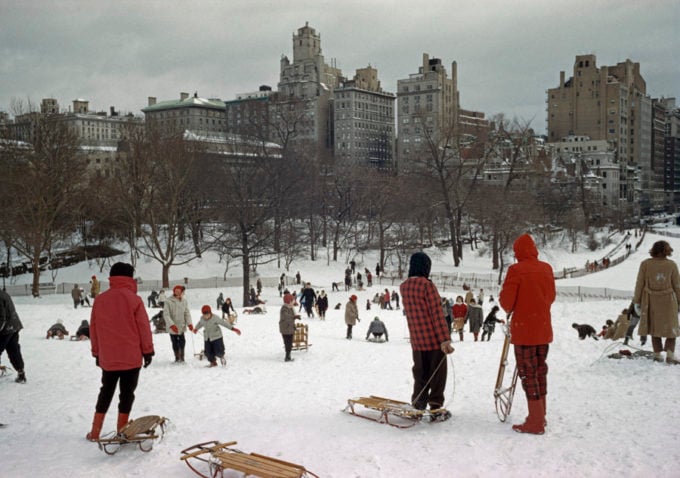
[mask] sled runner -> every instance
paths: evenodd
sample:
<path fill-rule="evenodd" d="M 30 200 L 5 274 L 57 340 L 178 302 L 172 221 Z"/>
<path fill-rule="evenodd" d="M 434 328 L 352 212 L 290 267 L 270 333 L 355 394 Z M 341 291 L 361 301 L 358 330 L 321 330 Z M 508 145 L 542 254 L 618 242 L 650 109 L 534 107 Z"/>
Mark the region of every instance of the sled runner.
<path fill-rule="evenodd" d="M 518 375 L 517 366 L 513 371 L 510 385 L 506 387 L 503 386 L 503 382 L 506 368 L 508 364 L 508 355 L 510 348 L 510 334 L 509 329 L 510 317 L 509 315 L 503 328 L 505 338 L 500 361 L 496 384 L 494 390 L 495 405 L 497 414 L 501 422 L 505 421 L 510 413 L 517 383 Z"/>
<path fill-rule="evenodd" d="M 98 444 L 99 448 L 109 455 L 113 455 L 119 450 L 121 446 L 128 444 L 136 444 L 142 452 L 149 452 L 153 447 L 153 440 L 163 436 L 167 419 L 156 415 L 147 415 L 131 421 L 118 433 L 114 437 L 98 439 Z M 156 427 L 160 427 L 160 435 L 156 433 Z"/>
<path fill-rule="evenodd" d="M 449 419 L 451 416 L 450 412 L 444 408 L 432 410 L 420 410 L 415 408 L 409 403 L 370 395 L 372 396 L 348 399 L 348 406 L 343 410 L 350 414 L 380 423 L 384 423 L 399 428 L 409 428 L 422 421 L 429 422 L 440 422 Z M 373 413 L 367 414 L 357 412 L 355 405 L 361 405 L 365 408 L 378 412 L 378 414 Z"/>
<path fill-rule="evenodd" d="M 4 376 L 4 375 L 8 374 L 11 369 L 8 367 L 1 365 L 0 366 L 0 376 Z"/>
<path fill-rule="evenodd" d="M 253 453 L 248 454 L 230 447 L 238 443 L 236 441 L 221 443 L 217 441 L 211 441 L 198 444 L 181 451 L 182 455 L 179 460 L 184 461 L 190 469 L 203 478 L 211 478 L 222 477 L 224 470 L 233 470 L 243 473 L 247 476 L 255 476 L 263 478 L 298 478 L 311 477 L 320 478 L 315 474 L 307 470 L 304 466 Z M 195 461 L 207 464 L 207 475 L 194 466 Z"/>

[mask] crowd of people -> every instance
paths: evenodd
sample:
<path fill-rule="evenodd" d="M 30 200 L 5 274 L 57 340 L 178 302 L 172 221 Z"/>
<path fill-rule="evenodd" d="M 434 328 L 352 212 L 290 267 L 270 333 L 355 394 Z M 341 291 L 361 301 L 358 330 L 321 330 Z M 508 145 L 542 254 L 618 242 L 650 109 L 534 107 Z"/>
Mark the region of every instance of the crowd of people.
<path fill-rule="evenodd" d="M 488 299 L 488 314 L 483 313 L 484 291 L 465 286 L 465 295 L 457 295 L 454 301 L 441 295 L 430 278 L 432 261 L 424 252 L 416 252 L 410 258 L 408 275 L 398 290 L 376 292 L 372 302 L 384 310 L 401 310 L 406 319 L 412 353 L 412 406 L 446 419 L 449 415 L 443 409 L 447 375 L 446 356 L 454 352 L 452 334 L 463 342 L 465 325 L 475 341 L 490 341 L 497 324 L 506 324 L 506 319 L 497 316 L 503 311 L 507 314 L 509 334 L 522 387 L 527 402 L 528 414 L 524 422 L 512 427 L 519 433 L 543 434 L 546 426 L 546 406 L 549 345 L 553 337 L 550 309 L 556 295 L 552 266 L 538 259 L 538 250 L 531 236 L 524 233 L 512 244 L 516 262 L 509 267 L 496 304 L 492 295 Z M 222 327 L 242 335 L 235 325 L 237 314 L 231 299 L 220 292 L 216 300 L 217 315 L 210 305 L 202 305 L 200 318 L 194 327 L 184 285 L 174 285 L 170 298 L 154 291 L 147 297 L 147 307 L 162 309 L 150 321 L 144 304 L 138 293 L 131 264 L 117 263 L 111 267 L 108 290 L 102 294 L 96 276 L 92 277 L 89 297 L 94 300 L 89 321 L 82 321 L 72 340 L 90 340 L 92 355 L 101 371 L 101 386 L 88 439 L 97 441 L 107 411 L 118 387 L 119 394 L 117 431 L 127 424 L 141 368 L 149 366 L 155 353 L 150 324 L 154 324 L 156 331 L 168 333 L 176 364 L 185 361 L 186 333 L 202 333 L 208 366 L 227 365 Z M 586 337 L 631 340 L 634 328 L 639 324 L 638 334 L 642 339 L 651 336 L 654 360 L 680 365 L 675 356 L 676 337 L 680 334 L 678 322 L 680 276 L 676 263 L 669 259 L 673 251 L 667 241 L 658 241 L 652 247 L 649 258 L 640 264 L 632 304 L 620 313 L 616 321 L 608 320 L 598 335 L 591 326 L 573 324 L 582 339 Z M 316 291 L 310 282 L 303 282 L 298 271 L 295 279 L 300 291 L 288 291 L 282 275 L 279 287 L 282 303 L 279 313 L 279 331 L 283 341 L 285 362 L 293 361 L 291 354 L 297 322 L 303 317 L 325 319 L 330 302 L 325 290 Z M 26 379 L 19 341 L 22 326 L 9 294 L 0 290 L 0 354 L 5 351 L 17 374 L 16 382 L 25 383 Z M 355 261 L 351 261 L 345 273 L 350 278 L 348 292 L 355 287 L 344 306 L 345 338 L 352 341 L 354 328 L 361 322 L 357 293 L 363 290 L 363 277 L 370 278 L 370 271 L 357 272 Z M 375 342 L 389 342 L 388 328 L 380 317 L 376 316 L 368 323 L 365 340 Z M 63 339 L 70 334 L 60 318 L 46 332 L 47 339 Z M 74 308 L 90 303 L 76 283 L 71 292 Z M 263 283 L 258 279 L 254 296 L 259 299 Z M 383 271 L 376 267 L 377 277 Z M 366 298 L 368 310 L 372 301 Z"/>

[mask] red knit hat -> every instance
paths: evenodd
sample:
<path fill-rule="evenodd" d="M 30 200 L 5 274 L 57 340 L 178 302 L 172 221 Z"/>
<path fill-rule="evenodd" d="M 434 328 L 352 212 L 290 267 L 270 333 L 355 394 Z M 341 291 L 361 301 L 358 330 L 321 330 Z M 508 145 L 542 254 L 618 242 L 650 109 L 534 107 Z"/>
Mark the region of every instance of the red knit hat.
<path fill-rule="evenodd" d="M 201 313 L 204 314 L 212 314 L 212 311 L 210 306 L 208 305 L 204 305 L 201 309 Z"/>
<path fill-rule="evenodd" d="M 181 285 L 177 285 L 173 287 L 173 295 L 177 289 L 181 290 L 182 292 L 185 291 L 185 287 Z"/>
<path fill-rule="evenodd" d="M 355 295 L 351 295 L 350 298 L 351 301 L 355 301 L 357 300 L 357 296 Z"/>

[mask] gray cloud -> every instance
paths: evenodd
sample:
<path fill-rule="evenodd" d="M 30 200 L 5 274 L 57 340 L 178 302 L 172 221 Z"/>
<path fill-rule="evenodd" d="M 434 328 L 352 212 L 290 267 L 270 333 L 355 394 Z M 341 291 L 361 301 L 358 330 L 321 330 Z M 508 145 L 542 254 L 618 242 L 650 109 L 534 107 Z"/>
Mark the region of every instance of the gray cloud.
<path fill-rule="evenodd" d="M 449 68 L 452 61 L 457 61 L 461 102 L 465 108 L 483 111 L 488 115 L 501 112 L 527 120 L 540 132 L 545 128 L 545 90 L 557 85 L 561 69 L 570 74 L 576 54 L 595 53 L 599 65 L 610 65 L 629 59 L 640 63 L 650 96 L 674 96 L 680 94 L 680 66 L 677 59 L 679 40 L 675 30 L 680 23 L 679 0 L 614 0 L 558 2 L 531 0 L 432 0 L 426 3 L 406 1 L 269 1 L 247 0 L 213 1 L 33 1 L 0 0 L 0 110 L 9 110 L 12 98 L 31 99 L 35 104 L 45 97 L 56 97 L 64 108 L 76 97 L 87 98 L 94 109 L 116 108 L 139 113 L 150 95 L 162 100 L 178 97 L 180 91 L 231 100 L 236 93 L 254 90 L 261 84 L 277 85 L 281 54 L 292 56 L 292 33 L 307 22 L 321 34 L 322 48 L 327 61 L 333 58 L 346 76 L 369 64 L 377 67 L 384 90 L 394 92 L 397 80 L 417 71 L 424 51 L 441 59 Z"/>

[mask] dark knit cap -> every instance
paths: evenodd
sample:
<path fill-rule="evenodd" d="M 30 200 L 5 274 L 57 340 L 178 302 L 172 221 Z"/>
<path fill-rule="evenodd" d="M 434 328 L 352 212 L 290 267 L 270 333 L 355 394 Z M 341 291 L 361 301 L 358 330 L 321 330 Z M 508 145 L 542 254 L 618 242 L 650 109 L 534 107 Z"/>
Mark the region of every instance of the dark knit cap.
<path fill-rule="evenodd" d="M 121 276 L 134 277 L 134 269 L 132 265 L 125 263 L 119 262 L 114 264 L 111 268 L 109 276 L 111 277 L 116 276 Z"/>
<path fill-rule="evenodd" d="M 422 277 L 429 278 L 431 267 L 431 260 L 428 255 L 423 252 L 416 252 L 411 256 L 409 268 L 408 277 Z"/>

